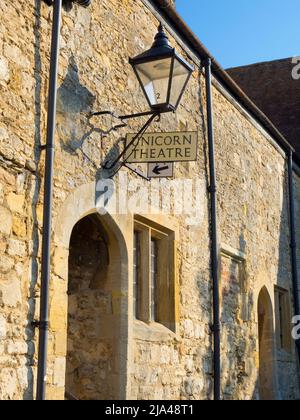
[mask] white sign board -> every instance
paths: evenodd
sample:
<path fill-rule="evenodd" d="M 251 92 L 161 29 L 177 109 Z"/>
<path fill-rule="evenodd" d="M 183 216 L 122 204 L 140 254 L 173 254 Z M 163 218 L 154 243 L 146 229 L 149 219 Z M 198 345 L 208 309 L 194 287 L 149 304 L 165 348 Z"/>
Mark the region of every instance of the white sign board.
<path fill-rule="evenodd" d="M 178 162 L 197 161 L 197 156 L 198 136 L 197 132 L 173 132 L 171 133 L 147 133 L 136 140 L 133 143 L 129 148 L 125 156 L 125 161 L 129 163 L 148 163 L 171 162 Z M 136 135 L 134 134 L 128 134 L 126 138 L 126 145 L 130 144 Z"/>
<path fill-rule="evenodd" d="M 162 163 L 156 162 L 158 163 L 149 163 L 148 166 L 148 178 L 156 178 L 169 177 L 173 177 L 174 167 L 174 163 Z"/>

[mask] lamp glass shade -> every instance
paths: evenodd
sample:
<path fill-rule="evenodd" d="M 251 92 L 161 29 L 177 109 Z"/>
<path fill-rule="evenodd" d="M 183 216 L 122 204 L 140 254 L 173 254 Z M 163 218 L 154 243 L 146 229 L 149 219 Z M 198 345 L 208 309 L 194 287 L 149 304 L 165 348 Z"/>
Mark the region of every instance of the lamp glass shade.
<path fill-rule="evenodd" d="M 147 99 L 151 107 L 166 104 L 168 99 L 168 95 L 170 79 L 172 64 L 172 58 L 171 57 L 163 59 L 148 62 L 136 65 L 136 71 L 138 75 L 143 89 L 147 97 Z"/>
<path fill-rule="evenodd" d="M 177 109 L 179 103 L 191 74 L 191 71 L 185 66 L 175 56 L 174 60 L 173 71 L 172 76 L 170 96 L 169 101 L 170 105 Z"/>

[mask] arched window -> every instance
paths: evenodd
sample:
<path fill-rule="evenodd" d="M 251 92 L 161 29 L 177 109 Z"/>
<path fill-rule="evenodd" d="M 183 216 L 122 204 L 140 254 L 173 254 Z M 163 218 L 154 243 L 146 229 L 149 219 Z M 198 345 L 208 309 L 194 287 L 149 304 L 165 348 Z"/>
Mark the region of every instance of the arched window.
<path fill-rule="evenodd" d="M 258 303 L 258 323 L 259 345 L 259 392 L 261 400 L 271 400 L 275 399 L 275 395 L 274 362 L 274 338 L 273 315 L 272 303 L 267 289 L 264 287 L 259 294 Z"/>

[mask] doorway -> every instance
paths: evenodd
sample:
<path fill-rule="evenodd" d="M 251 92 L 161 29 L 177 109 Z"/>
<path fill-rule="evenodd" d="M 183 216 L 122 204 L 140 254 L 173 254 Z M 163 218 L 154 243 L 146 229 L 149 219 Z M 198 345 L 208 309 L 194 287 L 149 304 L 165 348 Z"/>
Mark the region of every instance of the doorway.
<path fill-rule="evenodd" d="M 122 375 L 124 375 L 124 368 L 120 362 L 122 351 L 122 337 L 121 316 L 116 304 L 115 296 L 120 295 L 121 285 L 121 271 L 122 259 L 118 241 L 96 213 L 82 219 L 74 226 L 70 240 L 69 255 L 68 298 L 68 332 L 66 374 L 66 395 L 68 399 L 88 400 L 119 399 L 122 395 Z"/>

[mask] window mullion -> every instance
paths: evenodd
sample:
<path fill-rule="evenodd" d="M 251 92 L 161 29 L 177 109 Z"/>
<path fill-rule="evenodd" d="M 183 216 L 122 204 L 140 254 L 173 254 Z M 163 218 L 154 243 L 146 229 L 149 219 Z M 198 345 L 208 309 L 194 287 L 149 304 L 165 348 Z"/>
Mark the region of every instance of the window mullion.
<path fill-rule="evenodd" d="M 151 315 L 150 301 L 151 291 L 151 238 L 150 229 L 145 229 L 140 233 L 141 253 L 141 279 L 140 302 L 140 312 L 141 320 L 145 322 L 149 322 Z"/>
<path fill-rule="evenodd" d="M 150 298 L 150 316 L 151 321 L 155 322 L 158 321 L 157 312 L 158 314 L 158 243 L 155 239 L 151 238 L 151 283 L 150 287 L 151 291 Z"/>

